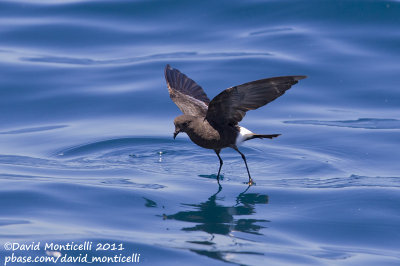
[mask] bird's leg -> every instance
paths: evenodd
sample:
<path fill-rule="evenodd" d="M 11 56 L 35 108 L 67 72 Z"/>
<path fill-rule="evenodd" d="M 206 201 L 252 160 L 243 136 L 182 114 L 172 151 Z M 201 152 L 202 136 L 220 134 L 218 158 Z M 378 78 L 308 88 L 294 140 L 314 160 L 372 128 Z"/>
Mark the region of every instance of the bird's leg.
<path fill-rule="evenodd" d="M 241 152 L 240 151 L 235 144 L 234 146 L 230 146 L 234 149 L 239 153 L 244 161 L 248 174 L 249 178 L 249 180 L 248 184 L 250 185 L 254 184 L 254 183 L 251 177 L 247 163 L 245 155 Z"/>
<path fill-rule="evenodd" d="M 223 164 L 223 160 L 221 158 L 219 154 L 221 150 L 220 149 L 218 150 L 214 150 L 218 157 L 220 162 L 219 171 L 218 169 L 217 180 L 219 184 L 219 178 L 221 169 Z"/>

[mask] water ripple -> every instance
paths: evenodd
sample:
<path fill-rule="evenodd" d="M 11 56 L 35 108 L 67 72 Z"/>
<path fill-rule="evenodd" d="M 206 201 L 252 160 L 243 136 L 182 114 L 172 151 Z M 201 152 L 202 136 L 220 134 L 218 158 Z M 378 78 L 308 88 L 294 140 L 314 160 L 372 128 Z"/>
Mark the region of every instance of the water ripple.
<path fill-rule="evenodd" d="M 52 126 L 45 126 L 35 127 L 25 128 L 13 130 L 6 131 L 0 132 L 0 134 L 20 134 L 29 133 L 46 131 L 63 128 L 67 127 L 67 125 L 56 125 Z"/>
<path fill-rule="evenodd" d="M 208 150 L 200 149 L 187 141 L 177 140 L 173 141 L 168 138 L 127 137 L 102 140 L 83 144 L 56 151 L 51 158 L 40 158 L 27 156 L 9 155 L 0 155 L 0 164 L 13 169 L 1 174 L 1 178 L 48 180 L 56 178 L 63 179 L 72 173 L 79 172 L 82 180 L 92 180 L 94 175 L 99 183 L 106 184 L 157 189 L 165 187 L 164 185 L 143 183 L 133 180 L 130 176 L 135 175 L 176 176 L 180 178 L 184 176 L 190 176 L 211 179 L 215 179 L 219 163 L 213 153 Z M 324 188 L 369 187 L 400 187 L 400 177 L 374 177 L 355 175 L 345 178 L 337 177 L 341 171 L 337 168 L 342 163 L 341 154 L 336 155 L 310 151 L 305 149 L 282 147 L 273 147 L 266 155 L 266 150 L 248 147 L 242 148 L 250 160 L 250 166 L 258 184 L 262 186 L 308 188 Z M 228 149 L 222 155 L 225 163 L 222 172 L 223 182 L 231 182 L 232 177 L 240 183 L 246 174 L 240 157 L 235 152 Z M 300 178 L 294 178 L 285 172 L 292 173 L 294 170 Z M 30 169 L 30 174 L 20 174 L 21 169 Z M 213 165 L 205 170 L 204 165 Z M 117 170 L 120 176 L 113 177 Z M 267 157 L 269 163 L 265 163 Z"/>
<path fill-rule="evenodd" d="M 30 224 L 31 222 L 27 220 L 21 220 L 11 219 L 7 219 L 1 218 L 0 221 L 0 227 L 3 226 L 15 225 Z"/>
<path fill-rule="evenodd" d="M 294 28 L 292 27 L 279 27 L 277 28 L 271 28 L 254 31 L 253 31 L 247 34 L 250 36 L 265 35 L 272 34 L 278 34 L 282 33 L 293 32 L 294 30 Z"/>
<path fill-rule="evenodd" d="M 288 187 L 317 188 L 339 188 L 362 187 L 369 187 L 392 188 L 400 188 L 400 177 L 391 177 L 375 176 L 377 177 L 366 176 L 352 175 L 348 177 L 322 178 L 315 178 L 287 179 L 277 180 L 272 184 L 276 186 Z"/>
<path fill-rule="evenodd" d="M 106 60 L 86 58 L 51 56 L 25 57 L 21 57 L 20 60 L 25 61 L 31 62 L 50 63 L 65 64 L 78 65 L 99 65 L 122 64 L 126 64 L 139 63 L 163 60 L 184 59 L 210 59 L 208 60 L 217 59 L 244 58 L 259 57 L 271 56 L 272 54 L 264 52 L 222 52 L 212 53 L 190 52 L 173 52 L 175 53 L 152 54 L 153 55 L 142 56 L 127 58 L 123 58 Z"/>
<path fill-rule="evenodd" d="M 332 121 L 312 120 L 304 120 L 284 121 L 284 123 L 292 124 L 315 125 L 335 126 L 340 127 L 356 128 L 373 129 L 400 129 L 400 120 L 394 119 L 386 119 L 364 118 L 359 118 L 361 119 L 353 120 Z"/>

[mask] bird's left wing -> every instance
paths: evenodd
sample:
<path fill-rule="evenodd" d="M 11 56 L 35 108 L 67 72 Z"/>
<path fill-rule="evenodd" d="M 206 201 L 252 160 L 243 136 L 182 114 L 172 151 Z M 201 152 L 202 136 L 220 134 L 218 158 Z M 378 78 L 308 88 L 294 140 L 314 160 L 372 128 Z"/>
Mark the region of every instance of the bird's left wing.
<path fill-rule="evenodd" d="M 228 124 L 235 125 L 243 119 L 247 111 L 256 109 L 274 100 L 285 93 L 289 88 L 300 80 L 306 78 L 306 76 L 284 76 L 282 77 L 277 77 L 259 80 L 232 87 L 225 90 L 219 94 L 210 102 L 206 118 L 210 123 L 217 126 L 220 125 L 224 125 Z"/>
<path fill-rule="evenodd" d="M 183 113 L 188 115 L 199 116 L 205 117 L 208 109 L 208 105 L 210 101 L 206 94 L 201 87 L 192 80 L 178 70 L 171 67 L 168 64 L 165 68 L 165 76 L 170 96 L 170 97 Z"/>

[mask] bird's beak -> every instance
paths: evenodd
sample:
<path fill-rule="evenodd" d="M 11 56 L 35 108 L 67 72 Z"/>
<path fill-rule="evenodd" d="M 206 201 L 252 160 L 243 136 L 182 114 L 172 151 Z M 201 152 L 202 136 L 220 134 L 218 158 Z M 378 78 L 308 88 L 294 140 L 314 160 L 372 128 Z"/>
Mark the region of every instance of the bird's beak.
<path fill-rule="evenodd" d="M 176 137 L 180 132 L 179 130 L 175 130 L 174 134 L 173 135 L 174 140 Z"/>

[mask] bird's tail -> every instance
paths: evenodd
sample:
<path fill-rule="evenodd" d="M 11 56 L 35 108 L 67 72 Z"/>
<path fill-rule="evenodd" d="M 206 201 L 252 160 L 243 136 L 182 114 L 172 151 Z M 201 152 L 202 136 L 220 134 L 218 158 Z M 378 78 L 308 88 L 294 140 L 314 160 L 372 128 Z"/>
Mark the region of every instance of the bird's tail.
<path fill-rule="evenodd" d="M 272 139 L 281 135 L 282 134 L 272 134 L 268 135 L 262 134 L 249 134 L 247 138 L 245 139 L 246 141 L 252 139 L 257 138 L 264 139 L 262 138 L 267 138 Z"/>

